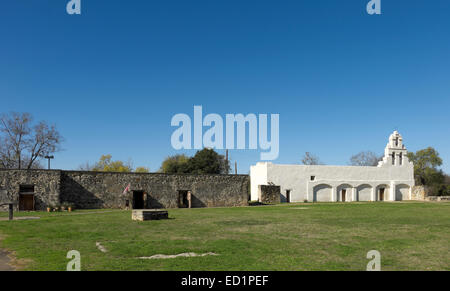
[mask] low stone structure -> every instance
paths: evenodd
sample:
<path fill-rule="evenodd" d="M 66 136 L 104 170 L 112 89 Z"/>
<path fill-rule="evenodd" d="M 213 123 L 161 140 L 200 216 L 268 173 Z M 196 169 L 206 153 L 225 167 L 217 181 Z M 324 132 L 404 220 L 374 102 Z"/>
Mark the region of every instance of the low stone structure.
<path fill-rule="evenodd" d="M 450 196 L 429 196 L 431 189 L 428 187 L 420 185 L 421 186 L 414 186 L 412 189 L 412 193 L 411 200 L 423 201 L 444 202 L 450 201 Z"/>
<path fill-rule="evenodd" d="M 168 219 L 168 211 L 162 210 L 133 210 L 132 213 L 132 220 L 140 221 L 153 220 Z"/>
<path fill-rule="evenodd" d="M 267 204 L 279 204 L 280 202 L 280 186 L 270 185 L 259 185 L 258 188 L 258 200 L 260 203 Z"/>
<path fill-rule="evenodd" d="M 191 207 L 220 207 L 243 206 L 248 205 L 249 191 L 249 175 L 194 175 L 151 173 L 129 173 L 51 170 L 0 170 L 0 202 L 11 201 L 17 202 L 17 209 L 24 210 L 45 210 L 46 206 L 64 203 L 70 203 L 77 209 L 120 208 L 138 209 L 173 208 L 189 208 L 188 193 L 191 192 Z"/>
<path fill-rule="evenodd" d="M 429 196 L 425 197 L 426 202 L 427 201 L 440 202 L 449 202 L 450 200 L 450 196 Z"/>

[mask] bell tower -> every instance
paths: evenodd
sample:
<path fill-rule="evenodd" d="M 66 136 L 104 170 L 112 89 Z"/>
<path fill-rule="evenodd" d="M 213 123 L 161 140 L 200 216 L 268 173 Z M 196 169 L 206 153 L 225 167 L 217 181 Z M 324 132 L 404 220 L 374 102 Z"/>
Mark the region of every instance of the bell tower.
<path fill-rule="evenodd" d="M 393 166 L 402 166 L 410 164 L 407 154 L 408 153 L 404 144 L 403 145 L 403 140 L 402 136 L 397 132 L 399 131 L 395 131 L 389 136 L 389 141 L 385 149 L 385 153 L 382 161 L 379 162 L 378 167 Z"/>

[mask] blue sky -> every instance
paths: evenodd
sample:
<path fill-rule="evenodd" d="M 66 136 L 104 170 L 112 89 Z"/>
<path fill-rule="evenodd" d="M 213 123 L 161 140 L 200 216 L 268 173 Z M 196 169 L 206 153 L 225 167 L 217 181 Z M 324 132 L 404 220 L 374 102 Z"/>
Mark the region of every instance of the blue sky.
<path fill-rule="evenodd" d="M 397 128 L 403 135 L 406 146 L 413 151 L 430 146 L 437 148 L 444 160 L 444 170 L 450 173 L 450 1 L 382 0 L 382 15 L 369 16 L 365 9 L 368 0 L 316 0 L 272 1 L 262 0 L 156 1 L 82 0 L 82 16 L 67 15 L 65 11 L 66 0 L 39 0 L 27 1 L 5 0 L 0 11 L 0 112 L 16 111 L 32 113 L 35 118 L 55 123 L 66 140 L 53 163 L 54 168 L 74 169 L 87 161 L 94 162 L 103 154 L 112 154 L 114 159 L 133 160 L 135 166 L 146 166 L 156 172 L 165 156 L 177 153 L 171 146 L 170 138 L 174 128 L 170 126 L 171 117 L 178 112 L 193 115 L 193 105 L 202 105 L 204 113 L 217 113 L 223 116 L 228 113 L 280 113 L 280 155 L 276 163 L 299 163 L 305 151 L 313 152 L 328 164 L 347 164 L 351 155 L 363 150 L 371 150 L 381 154 L 392 131 Z M 245 174 L 259 158 L 258 150 L 230 151 L 232 161 L 238 160 L 238 171 Z"/>

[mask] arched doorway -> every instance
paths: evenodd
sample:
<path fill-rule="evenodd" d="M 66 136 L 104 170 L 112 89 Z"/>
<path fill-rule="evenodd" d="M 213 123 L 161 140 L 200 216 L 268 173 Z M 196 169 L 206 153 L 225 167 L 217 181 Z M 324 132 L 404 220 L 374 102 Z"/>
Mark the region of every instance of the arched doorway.
<path fill-rule="evenodd" d="M 333 200 L 331 199 L 332 193 L 332 188 L 330 185 L 322 184 L 315 187 L 314 188 L 313 202 L 330 202 Z"/>
<path fill-rule="evenodd" d="M 343 184 L 337 187 L 337 201 L 344 202 L 348 202 L 352 201 L 352 191 L 353 187 L 351 185 L 347 184 Z"/>
<path fill-rule="evenodd" d="M 377 186 L 376 197 L 376 201 L 384 201 L 389 200 L 389 186 L 385 184 Z"/>
<path fill-rule="evenodd" d="M 398 201 L 406 200 L 410 200 L 410 186 L 408 185 L 403 184 L 401 185 L 397 185 L 396 187 L 395 200 Z"/>
<path fill-rule="evenodd" d="M 356 201 L 371 201 L 372 190 L 372 186 L 366 184 L 364 185 L 360 185 L 357 189 Z"/>

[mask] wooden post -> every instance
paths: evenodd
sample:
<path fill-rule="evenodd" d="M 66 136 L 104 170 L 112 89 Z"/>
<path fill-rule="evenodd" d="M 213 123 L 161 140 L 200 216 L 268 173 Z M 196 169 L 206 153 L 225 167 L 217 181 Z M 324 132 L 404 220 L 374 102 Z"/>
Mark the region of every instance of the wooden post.
<path fill-rule="evenodd" d="M 9 220 L 13 220 L 13 205 L 11 202 L 9 205 Z"/>
<path fill-rule="evenodd" d="M 235 161 L 235 175 L 237 175 L 237 161 Z"/>

